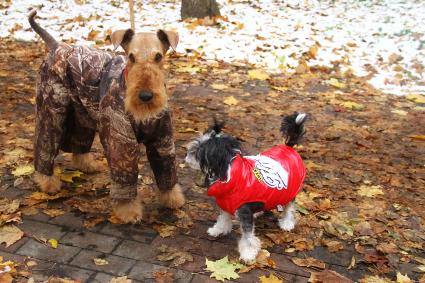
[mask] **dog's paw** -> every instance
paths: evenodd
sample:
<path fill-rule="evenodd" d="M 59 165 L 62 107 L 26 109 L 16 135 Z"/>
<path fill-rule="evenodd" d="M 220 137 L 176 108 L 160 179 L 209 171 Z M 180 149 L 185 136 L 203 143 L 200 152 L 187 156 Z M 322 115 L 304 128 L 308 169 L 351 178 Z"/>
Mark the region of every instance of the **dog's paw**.
<path fill-rule="evenodd" d="M 257 256 L 257 255 L 261 249 L 261 242 L 257 237 L 253 236 L 252 236 L 248 238 L 242 238 L 239 242 L 239 243 L 238 247 L 240 256 L 240 260 L 248 264 L 254 262 Z"/>
<path fill-rule="evenodd" d="M 59 176 L 54 176 L 56 175 L 49 176 L 36 172 L 34 175 L 34 180 L 37 184 L 42 192 L 44 192 L 50 194 L 55 194 L 60 191 L 61 185 L 61 181 Z"/>
<path fill-rule="evenodd" d="M 232 230 L 233 225 L 232 224 L 231 218 L 222 218 L 226 216 L 220 215 L 218 220 L 214 225 L 214 226 L 209 228 L 207 231 L 208 235 L 213 236 L 211 237 L 216 237 L 221 235 L 225 235 L 229 234 Z"/>
<path fill-rule="evenodd" d="M 217 237 L 225 233 L 220 228 L 216 227 L 216 225 L 214 225 L 214 226 L 209 228 L 207 231 L 208 235 L 212 236 L 213 237 Z"/>
<path fill-rule="evenodd" d="M 133 223 L 133 224 L 141 221 L 143 216 L 143 207 L 140 199 L 136 197 L 136 199 L 126 202 L 128 201 L 120 201 L 114 204 L 113 207 L 113 214 L 120 222 L 127 223 Z"/>
<path fill-rule="evenodd" d="M 185 203 L 185 198 L 182 192 L 181 188 L 179 184 L 176 184 L 172 189 L 168 191 L 160 192 L 159 199 L 161 204 L 166 207 L 173 209 L 176 209 L 182 207 Z"/>
<path fill-rule="evenodd" d="M 290 231 L 294 229 L 295 227 L 295 220 L 293 219 L 288 219 L 284 218 L 279 220 L 279 227 L 284 231 Z"/>
<path fill-rule="evenodd" d="M 93 173 L 100 172 L 104 168 L 103 163 L 95 159 L 92 153 L 87 153 L 83 154 L 73 154 L 72 156 L 72 160 L 73 166 L 79 170 L 80 170 L 85 173 Z"/>

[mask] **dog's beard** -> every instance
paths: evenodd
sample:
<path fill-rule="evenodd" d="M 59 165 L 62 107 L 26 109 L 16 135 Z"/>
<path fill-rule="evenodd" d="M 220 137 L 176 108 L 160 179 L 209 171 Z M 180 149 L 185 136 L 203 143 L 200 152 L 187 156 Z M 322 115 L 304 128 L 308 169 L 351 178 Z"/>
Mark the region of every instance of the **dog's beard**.
<path fill-rule="evenodd" d="M 199 161 L 197 158 L 197 153 L 201 144 L 211 138 L 211 132 L 209 132 L 202 135 L 193 141 L 188 145 L 188 149 L 187 154 L 185 158 L 185 162 L 193 169 L 197 170 L 201 170 Z"/>

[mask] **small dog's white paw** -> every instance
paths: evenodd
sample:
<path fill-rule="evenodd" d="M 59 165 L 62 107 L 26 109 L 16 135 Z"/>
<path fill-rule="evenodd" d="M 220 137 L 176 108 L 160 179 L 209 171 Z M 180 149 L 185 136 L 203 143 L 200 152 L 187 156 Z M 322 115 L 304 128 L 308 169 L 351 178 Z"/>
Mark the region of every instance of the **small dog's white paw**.
<path fill-rule="evenodd" d="M 224 223 L 217 223 L 212 227 L 210 227 L 207 231 L 208 235 L 213 236 L 211 237 L 216 237 L 220 235 L 225 235 L 229 234 L 232 230 L 232 223 L 231 220 L 228 224 L 228 222 Z M 217 225 L 220 224 L 222 225 Z"/>
<path fill-rule="evenodd" d="M 212 236 L 213 237 L 218 237 L 221 233 L 222 235 L 222 231 L 216 227 L 214 226 L 212 227 L 210 227 L 207 231 L 208 235 Z"/>
<path fill-rule="evenodd" d="M 290 231 L 294 229 L 295 227 L 295 223 L 294 219 L 288 219 L 284 218 L 286 219 L 280 219 L 279 222 L 279 227 L 284 231 Z"/>
<path fill-rule="evenodd" d="M 252 237 L 246 238 L 242 238 L 239 243 L 239 246 L 240 260 L 246 263 L 250 263 L 254 261 L 255 261 L 256 258 L 258 253 L 261 249 L 261 242 L 257 237 L 253 236 Z"/>

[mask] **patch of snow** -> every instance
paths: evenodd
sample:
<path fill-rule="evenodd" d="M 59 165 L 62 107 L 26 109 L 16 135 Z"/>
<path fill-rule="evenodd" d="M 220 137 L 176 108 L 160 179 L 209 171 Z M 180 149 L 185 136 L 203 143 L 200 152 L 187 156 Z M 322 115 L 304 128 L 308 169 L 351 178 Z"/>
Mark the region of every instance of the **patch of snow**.
<path fill-rule="evenodd" d="M 206 59 L 221 60 L 229 62 L 250 63 L 274 73 L 282 72 L 282 65 L 287 72 L 293 72 L 304 52 L 308 51 L 316 42 L 320 45 L 315 59 L 307 60 L 309 65 L 333 66 L 332 62 L 339 61 L 345 69 L 351 69 L 357 76 L 365 76 L 373 73 L 369 81 L 373 86 L 386 92 L 401 95 L 412 93 L 425 93 L 423 62 L 425 62 L 425 12 L 425 1 L 406 0 L 358 1 L 343 0 L 335 1 L 294 0 L 288 1 L 219 1 L 221 5 L 221 14 L 227 17 L 227 21 L 221 20 L 219 26 L 195 26 L 180 20 L 180 1 L 136 1 L 135 18 L 137 31 L 154 31 L 160 28 L 177 30 L 180 35 L 180 41 L 177 51 L 181 52 L 190 49 L 203 53 Z M 103 39 L 108 30 L 124 29 L 129 27 L 128 3 L 123 1 L 89 0 L 71 1 L 13 0 L 9 7 L 0 10 L 0 37 L 12 36 L 17 39 L 29 41 L 36 40 L 36 34 L 28 27 L 27 14 L 31 7 L 38 8 L 38 22 L 58 39 L 72 39 L 79 44 L 94 45 L 93 41 L 86 40 L 91 30 L 100 31 L 98 39 Z"/>

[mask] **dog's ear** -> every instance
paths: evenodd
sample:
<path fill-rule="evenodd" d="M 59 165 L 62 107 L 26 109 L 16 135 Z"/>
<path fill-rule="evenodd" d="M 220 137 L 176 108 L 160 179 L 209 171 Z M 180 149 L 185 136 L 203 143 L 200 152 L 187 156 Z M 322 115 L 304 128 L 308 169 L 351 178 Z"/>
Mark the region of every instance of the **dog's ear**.
<path fill-rule="evenodd" d="M 134 31 L 131 29 L 128 29 L 124 30 L 120 30 L 114 31 L 111 35 L 111 41 L 114 47 L 114 51 L 115 50 L 121 45 L 125 52 L 127 53 L 129 44 L 131 41 L 134 35 Z"/>
<path fill-rule="evenodd" d="M 163 46 L 164 53 L 166 53 L 170 47 L 175 51 L 178 44 L 179 38 L 179 36 L 177 32 L 171 31 L 161 30 L 161 29 L 157 31 L 157 36 L 161 42 Z"/>

